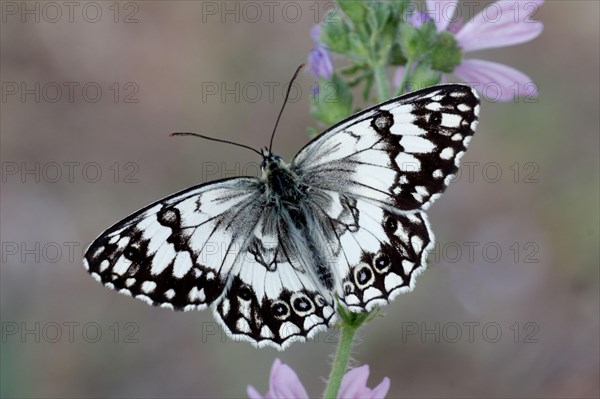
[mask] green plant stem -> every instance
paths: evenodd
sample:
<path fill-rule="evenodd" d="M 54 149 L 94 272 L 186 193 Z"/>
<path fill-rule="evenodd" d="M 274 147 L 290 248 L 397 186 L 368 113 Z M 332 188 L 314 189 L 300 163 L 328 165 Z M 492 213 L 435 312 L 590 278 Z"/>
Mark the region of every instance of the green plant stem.
<path fill-rule="evenodd" d="M 400 95 L 404 94 L 405 87 L 408 82 L 413 65 L 414 61 L 409 59 L 408 61 L 407 59 L 406 65 L 401 83 L 398 88 L 396 94 L 396 96 L 400 96 Z"/>
<path fill-rule="evenodd" d="M 324 395 L 324 399 L 336 399 L 341 385 L 342 380 L 347 368 L 352 346 L 353 339 L 358 326 L 344 325 L 341 329 L 341 336 L 336 351 L 334 360 L 328 382 Z"/>
<path fill-rule="evenodd" d="M 379 100 L 379 103 L 390 99 L 388 80 L 386 75 L 386 71 L 385 64 L 375 65 L 372 67 L 374 74 Z"/>

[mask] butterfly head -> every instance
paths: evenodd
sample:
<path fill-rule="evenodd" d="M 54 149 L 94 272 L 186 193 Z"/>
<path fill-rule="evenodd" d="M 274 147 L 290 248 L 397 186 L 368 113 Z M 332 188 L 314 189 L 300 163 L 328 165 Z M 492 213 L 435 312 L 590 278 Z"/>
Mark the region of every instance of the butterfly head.
<path fill-rule="evenodd" d="M 260 151 L 263 158 L 261 165 L 261 170 L 263 173 L 267 173 L 284 165 L 282 158 L 277 155 L 272 154 L 268 148 L 264 148 Z"/>
<path fill-rule="evenodd" d="M 297 177 L 290 169 L 289 165 L 278 156 L 273 154 L 267 149 L 263 149 L 261 152 L 263 159 L 261 166 L 262 175 L 261 180 L 266 183 L 267 192 L 270 199 L 278 198 L 283 200 L 294 201 L 297 196 Z"/>

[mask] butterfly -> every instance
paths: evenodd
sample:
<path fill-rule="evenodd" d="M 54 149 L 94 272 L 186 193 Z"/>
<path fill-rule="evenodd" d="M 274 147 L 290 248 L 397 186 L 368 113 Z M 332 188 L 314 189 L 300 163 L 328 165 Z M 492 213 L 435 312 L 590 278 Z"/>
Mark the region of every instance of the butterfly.
<path fill-rule="evenodd" d="M 431 87 L 398 97 L 364 110 L 333 126 L 311 141 L 288 164 L 269 149 L 262 150 L 261 176 L 228 178 L 191 187 L 153 203 L 112 226 L 98 237 L 85 252 L 84 265 L 92 277 L 107 287 L 155 306 L 186 311 L 211 308 L 215 318 L 232 338 L 284 350 L 291 342 L 307 340 L 336 321 L 337 303 L 353 312 L 365 312 L 389 303 L 399 294 L 412 290 L 416 276 L 424 270 L 428 251 L 433 247 L 434 239 L 425 211 L 447 187 L 477 126 L 480 105 L 476 92 L 466 85 L 446 84 Z"/>

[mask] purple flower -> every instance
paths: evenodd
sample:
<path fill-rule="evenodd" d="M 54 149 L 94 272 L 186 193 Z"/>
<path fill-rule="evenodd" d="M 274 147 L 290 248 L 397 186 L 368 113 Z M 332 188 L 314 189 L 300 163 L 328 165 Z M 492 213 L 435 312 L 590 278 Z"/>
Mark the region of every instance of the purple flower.
<path fill-rule="evenodd" d="M 290 399 L 307 398 L 309 397 L 306 391 L 295 372 L 288 366 L 284 364 L 277 358 L 273 364 L 270 375 L 268 392 L 263 396 L 252 386 L 247 386 L 247 393 L 250 399 Z M 340 390 L 338 395 L 338 399 L 377 399 L 384 398 L 388 391 L 390 386 L 390 381 L 388 377 L 384 378 L 380 384 L 373 389 L 367 388 L 367 380 L 369 376 L 369 368 L 367 364 L 352 370 L 346 373 L 342 381 Z"/>
<path fill-rule="evenodd" d="M 269 381 L 269 391 L 263 396 L 253 387 L 249 385 L 247 388 L 247 393 L 250 399 L 293 399 L 308 398 L 308 394 L 299 379 L 296 373 L 288 366 L 284 364 L 278 359 L 276 359 L 273 364 L 271 369 Z"/>
<path fill-rule="evenodd" d="M 330 80 L 333 74 L 333 64 L 331 56 L 329 52 L 319 41 L 320 29 L 320 25 L 316 25 L 310 30 L 310 35 L 314 42 L 314 46 L 310 51 L 308 55 L 308 69 L 315 80 L 319 80 L 320 77 Z"/>
<path fill-rule="evenodd" d="M 457 6 L 458 0 L 426 0 L 428 12 L 437 14 L 434 19 L 438 32 L 447 31 L 454 34 L 458 44 L 464 53 L 471 51 L 515 45 L 529 41 L 537 37 L 543 31 L 543 24 L 529 18 L 532 13 L 532 7 L 538 8 L 543 4 L 544 0 L 518 1 L 498 1 L 489 5 L 471 20 L 458 29 L 460 22 L 451 24 L 448 16 L 453 14 Z M 510 101 L 515 96 L 527 95 L 534 96 L 538 94 L 536 86 L 527 75 L 511 67 L 498 63 L 474 59 L 465 59 L 452 71 L 464 81 L 473 85 L 476 90 L 485 95 L 500 101 Z M 490 88 L 498 92 L 490 96 Z"/>
<path fill-rule="evenodd" d="M 382 382 L 373 389 L 367 388 L 367 380 L 370 373 L 368 364 L 353 369 L 346 373 L 342 381 L 340 390 L 338 394 L 338 399 L 379 399 L 385 397 L 390 387 L 390 379 L 386 377 L 382 380 Z"/>
<path fill-rule="evenodd" d="M 432 21 L 432 18 L 427 14 L 421 11 L 417 11 L 411 15 L 408 20 L 408 22 L 412 25 L 417 28 L 419 28 L 425 23 L 429 21 Z"/>

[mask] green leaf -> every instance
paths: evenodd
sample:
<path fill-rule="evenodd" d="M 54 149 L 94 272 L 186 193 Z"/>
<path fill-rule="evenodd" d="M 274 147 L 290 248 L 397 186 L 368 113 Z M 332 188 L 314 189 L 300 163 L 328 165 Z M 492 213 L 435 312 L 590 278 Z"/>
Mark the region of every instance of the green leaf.
<path fill-rule="evenodd" d="M 409 0 L 395 0 L 389 2 L 392 11 L 398 20 L 400 20 L 405 13 L 405 11 L 409 3 Z"/>
<path fill-rule="evenodd" d="M 366 78 L 367 74 L 363 74 L 357 76 L 347 82 L 347 85 L 350 87 L 348 88 L 352 88 L 358 85 L 362 80 Z"/>
<path fill-rule="evenodd" d="M 343 75 L 349 76 L 354 74 L 360 71 L 366 70 L 366 66 L 361 64 L 353 64 L 353 65 L 345 67 L 339 69 L 339 72 Z"/>
<path fill-rule="evenodd" d="M 433 49 L 436 43 L 437 33 L 435 25 L 430 21 L 425 23 L 419 28 L 417 28 L 408 23 L 404 23 L 400 25 L 399 34 L 399 42 L 406 58 L 413 60 L 426 57 Z"/>
<path fill-rule="evenodd" d="M 348 328 L 358 328 L 362 324 L 371 318 L 372 314 L 377 314 L 380 308 L 375 308 L 369 312 L 352 312 L 348 310 L 344 307 L 338 304 L 338 314 L 341 320 L 340 319 L 339 325 Z"/>
<path fill-rule="evenodd" d="M 412 91 L 420 89 L 434 85 L 439 83 L 441 79 L 441 73 L 433 69 L 430 63 L 426 62 L 422 62 L 417 65 L 413 70 L 407 85 L 408 89 L 407 91 Z"/>
<path fill-rule="evenodd" d="M 391 5 L 387 2 L 372 2 L 367 9 L 366 21 L 369 28 L 369 31 L 372 36 L 380 33 L 384 28 L 388 20 L 392 13 Z"/>
<path fill-rule="evenodd" d="M 387 19 L 386 23 L 382 30 L 382 34 L 386 36 L 390 36 L 393 42 L 397 42 L 398 32 L 401 24 L 403 24 L 405 19 L 405 11 L 408 0 L 394 0 L 386 3 L 389 10 L 389 15 Z"/>
<path fill-rule="evenodd" d="M 362 40 L 358 34 L 354 32 L 350 32 L 348 36 L 349 45 L 350 49 L 349 52 L 352 57 L 356 60 L 361 60 L 365 61 L 369 59 L 369 48 L 367 44 Z"/>
<path fill-rule="evenodd" d="M 414 27 L 407 23 L 403 23 L 405 24 L 401 24 L 399 31 L 399 42 L 402 50 L 406 57 L 412 59 L 416 58 L 418 54 L 418 30 Z"/>
<path fill-rule="evenodd" d="M 336 11 L 332 11 L 326 15 L 323 21 L 320 25 L 320 41 L 331 51 L 339 53 L 346 53 L 350 47 L 348 37 L 350 29 L 339 13 Z"/>
<path fill-rule="evenodd" d="M 378 23 L 376 14 L 373 6 L 370 6 L 367 10 L 366 21 L 368 29 L 368 32 L 372 35 L 377 32 L 378 28 Z"/>
<path fill-rule="evenodd" d="M 311 114 L 315 119 L 328 125 L 334 124 L 349 116 L 352 108 L 352 95 L 348 86 L 337 74 L 334 74 L 331 81 L 321 78 L 319 84 L 319 93 L 311 97 Z"/>
<path fill-rule="evenodd" d="M 394 43 L 391 48 L 389 58 L 389 62 L 391 65 L 395 65 L 397 66 L 406 64 L 407 60 L 402 51 L 400 44 L 396 43 Z"/>
<path fill-rule="evenodd" d="M 384 38 L 391 43 L 395 43 L 397 36 L 397 32 L 399 28 L 400 24 L 400 20 L 397 15 L 394 14 L 394 9 L 390 7 L 389 10 L 390 11 L 385 24 L 381 29 L 380 34 Z"/>
<path fill-rule="evenodd" d="M 393 7 L 390 2 L 383 2 L 379 3 L 373 3 L 379 5 L 376 7 L 376 11 L 378 23 L 381 31 L 385 27 L 393 13 Z"/>
<path fill-rule="evenodd" d="M 338 0 L 339 7 L 348 17 L 352 21 L 355 26 L 359 26 L 363 24 L 365 20 L 366 10 L 366 2 L 362 0 Z"/>

